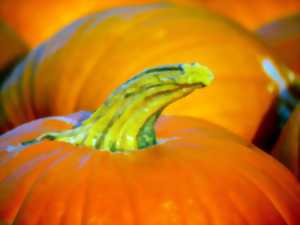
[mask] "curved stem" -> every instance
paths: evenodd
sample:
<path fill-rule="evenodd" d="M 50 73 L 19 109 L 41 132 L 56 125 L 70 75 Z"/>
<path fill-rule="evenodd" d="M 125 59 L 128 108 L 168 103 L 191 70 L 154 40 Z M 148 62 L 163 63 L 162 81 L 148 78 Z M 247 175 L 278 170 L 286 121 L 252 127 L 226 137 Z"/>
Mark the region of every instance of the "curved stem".
<path fill-rule="evenodd" d="M 96 149 L 111 151 L 130 151 L 150 146 L 156 144 L 156 138 L 154 128 L 155 122 L 164 108 L 171 103 L 189 94 L 197 88 L 203 87 L 209 84 L 213 79 L 213 75 L 206 67 L 202 66 L 197 63 L 191 64 L 182 64 L 165 66 L 146 70 L 129 80 L 114 91 L 110 97 L 105 101 L 103 105 L 78 127 L 71 130 L 60 133 L 53 133 L 43 135 L 36 140 L 48 139 L 67 142 L 72 144 L 92 147 Z"/>

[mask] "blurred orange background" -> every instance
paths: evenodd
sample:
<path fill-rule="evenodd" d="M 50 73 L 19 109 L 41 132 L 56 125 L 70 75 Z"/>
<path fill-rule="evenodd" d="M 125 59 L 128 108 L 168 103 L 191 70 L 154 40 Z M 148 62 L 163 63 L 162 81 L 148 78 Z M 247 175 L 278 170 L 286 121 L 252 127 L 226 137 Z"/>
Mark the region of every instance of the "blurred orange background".
<path fill-rule="evenodd" d="M 156 2 L 163 2 L 156 0 L 94 0 L 17 0 L 1 0 L 0 5 L 0 17 L 20 34 L 21 37 L 32 47 L 36 46 L 43 41 L 51 36 L 66 25 L 79 18 L 87 14 L 112 7 L 134 4 L 138 4 Z M 254 1 L 245 0 L 240 1 L 232 0 L 170 0 L 173 2 L 203 7 L 207 7 L 231 18 L 239 22 L 246 27 L 253 30 L 257 28 L 261 25 L 279 17 L 294 13 L 300 9 L 300 0 L 252 0 Z"/>

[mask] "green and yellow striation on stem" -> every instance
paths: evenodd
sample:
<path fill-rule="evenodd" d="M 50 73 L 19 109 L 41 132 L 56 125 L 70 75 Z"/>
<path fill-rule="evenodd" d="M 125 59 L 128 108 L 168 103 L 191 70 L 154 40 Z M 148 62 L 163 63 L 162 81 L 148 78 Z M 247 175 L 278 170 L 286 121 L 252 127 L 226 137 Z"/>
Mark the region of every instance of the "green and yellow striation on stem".
<path fill-rule="evenodd" d="M 212 81 L 214 77 L 212 73 L 208 68 L 197 63 L 181 64 L 170 65 L 148 69 L 138 74 L 123 84 L 110 95 L 107 99 L 87 120 L 83 121 L 81 125 L 69 130 L 59 133 L 48 133 L 36 138 L 33 142 L 48 139 L 67 142 L 79 146 L 86 146 L 107 151 L 131 151 L 148 147 L 157 143 L 154 127 L 156 121 L 163 109 L 171 103 L 189 94 L 196 89 L 209 85 Z"/>

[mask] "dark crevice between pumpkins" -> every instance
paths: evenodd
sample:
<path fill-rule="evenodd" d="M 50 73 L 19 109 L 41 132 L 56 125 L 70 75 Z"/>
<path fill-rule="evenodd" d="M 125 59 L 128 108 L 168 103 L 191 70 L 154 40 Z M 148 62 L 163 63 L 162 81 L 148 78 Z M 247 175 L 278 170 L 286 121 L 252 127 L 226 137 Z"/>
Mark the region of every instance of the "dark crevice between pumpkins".
<path fill-rule="evenodd" d="M 25 144 L 31 144 L 39 142 L 46 139 L 65 142 L 80 146 L 85 146 L 90 147 L 104 151 L 124 151 L 132 151 L 145 148 L 157 144 L 154 126 L 157 120 L 164 108 L 173 102 L 191 93 L 196 89 L 209 85 L 213 79 L 213 74 L 209 69 L 197 63 L 189 64 L 177 64 L 154 68 L 146 70 L 138 74 L 117 88 L 95 112 L 79 126 L 67 131 L 56 133 L 46 133 L 33 140 L 22 143 Z"/>
<path fill-rule="evenodd" d="M 261 121 L 262 121 L 257 130 L 255 135 L 253 139 L 253 143 L 260 148 L 268 152 L 272 150 L 278 138 L 283 127 L 284 127 L 290 116 L 299 103 L 300 97 L 300 82 L 299 75 L 295 75 L 292 80 L 289 80 L 287 87 L 279 93 L 279 95 L 273 100 L 271 105 Z M 270 132 L 265 133 L 266 129 Z M 269 122 L 272 121 L 272 123 Z"/>

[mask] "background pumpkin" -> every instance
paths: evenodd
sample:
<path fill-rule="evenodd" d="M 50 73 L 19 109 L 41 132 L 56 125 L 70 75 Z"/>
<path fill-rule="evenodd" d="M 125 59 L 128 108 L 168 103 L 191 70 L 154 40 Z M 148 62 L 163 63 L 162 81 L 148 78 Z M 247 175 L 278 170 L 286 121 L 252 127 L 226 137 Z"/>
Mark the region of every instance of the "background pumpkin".
<path fill-rule="evenodd" d="M 289 119 L 282 131 L 278 140 L 273 150 L 272 151 L 272 155 L 290 169 L 298 178 L 299 180 L 300 176 L 300 154 L 299 141 L 300 141 L 299 137 L 300 115 L 300 105 L 299 105 L 292 114 Z"/>
<path fill-rule="evenodd" d="M 160 0 L 115 0 L 105 1 L 91 0 L 87 1 L 83 0 L 54 0 L 50 1 L 44 0 L 2 0 L 0 7 L 0 17 L 6 21 L 32 46 L 36 46 L 43 41 L 47 39 L 64 26 L 83 16 L 93 12 L 117 6 L 121 6 L 133 4 L 138 4 L 156 2 Z M 195 6 L 206 7 L 229 17 L 239 22 L 249 28 L 254 29 L 265 23 L 277 18 L 299 11 L 300 7 L 300 2 L 297 0 L 267 0 L 261 1 L 257 0 L 253 1 L 242 0 L 238 1 L 232 0 L 170 0 L 170 2 L 174 2 L 182 4 L 187 4 Z"/>
<path fill-rule="evenodd" d="M 0 50 L 1 48 L 0 55 L 0 84 L 3 79 L 5 75 L 9 70 L 13 64 L 23 56 L 24 56 L 27 51 L 27 48 L 23 41 L 15 34 L 15 32 L 4 23 L 0 20 Z"/>
<path fill-rule="evenodd" d="M 211 83 L 210 72 L 196 65 L 186 66 L 177 65 L 145 71 L 141 76 L 124 85 L 98 110 L 91 116 L 85 113 L 79 113 L 72 116 L 40 119 L 24 125 L 9 132 L 0 137 L 0 158 L 1 162 L 0 173 L 0 221 L 4 224 L 41 224 L 54 225 L 62 223 L 67 225 L 86 224 L 152 224 L 171 225 L 187 224 L 232 225 L 257 224 L 280 225 L 299 225 L 300 187 L 294 176 L 274 159 L 254 146 L 222 128 L 204 121 L 186 117 L 162 117 L 156 127 L 158 136 L 162 141 L 158 144 L 141 150 L 133 149 L 129 151 L 114 153 L 107 149 L 78 146 L 54 140 L 42 140 L 34 144 L 16 145 L 45 132 L 62 131 L 76 125 L 75 130 L 90 125 L 91 131 L 101 117 L 94 116 L 99 113 L 111 112 L 109 107 L 113 105 L 114 112 L 119 112 L 119 108 L 114 107 L 118 101 L 135 104 L 136 96 L 142 104 L 134 108 L 134 112 L 128 116 L 133 116 L 137 124 L 136 112 L 141 112 L 151 116 L 153 112 L 158 113 L 168 103 L 185 95 L 185 88 L 194 88 Z M 149 77 L 143 81 L 148 74 L 159 78 L 154 80 L 155 87 Z M 127 107 L 120 116 L 128 118 Z M 169 92 L 160 92 L 160 87 L 165 87 Z M 168 73 L 176 73 L 169 80 Z M 109 123 L 108 133 L 114 124 Z M 70 135 L 67 131 L 58 135 Z M 188 74 L 186 67 L 192 69 Z M 143 96 L 145 92 L 153 94 Z M 150 112 L 143 108 L 149 107 Z M 90 117 L 82 122 L 84 117 Z M 146 118 L 140 126 L 149 119 Z"/>
<path fill-rule="evenodd" d="M 1 92 L 1 104 L 3 108 L 1 127 L 8 128 L 42 116 L 57 115 L 64 115 L 81 110 L 95 110 L 113 89 L 137 72 L 145 68 L 165 64 L 198 61 L 207 65 L 212 69 L 218 78 L 214 84 L 200 95 L 196 93 L 168 108 L 165 113 L 172 114 L 193 116 L 203 118 L 225 127 L 249 140 L 254 140 L 257 144 L 273 135 L 272 131 L 276 130 L 276 106 L 280 91 L 284 91 L 284 98 L 290 97 L 286 91 L 288 72 L 286 68 L 281 66 L 259 40 L 236 24 L 206 10 L 156 4 L 115 9 L 83 18 L 68 27 L 53 38 L 36 49 L 18 66 L 3 86 Z"/>
<path fill-rule="evenodd" d="M 280 56 L 283 61 L 292 69 L 297 73 L 300 74 L 300 18 L 300 14 L 295 14 L 287 17 L 281 18 L 263 26 L 257 30 L 258 35 L 263 39 L 273 48 L 277 55 Z"/>

